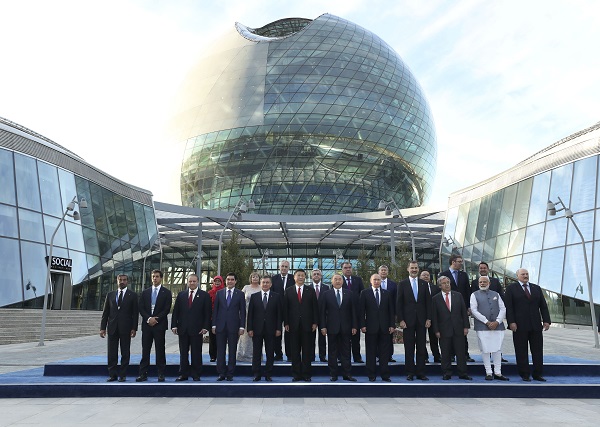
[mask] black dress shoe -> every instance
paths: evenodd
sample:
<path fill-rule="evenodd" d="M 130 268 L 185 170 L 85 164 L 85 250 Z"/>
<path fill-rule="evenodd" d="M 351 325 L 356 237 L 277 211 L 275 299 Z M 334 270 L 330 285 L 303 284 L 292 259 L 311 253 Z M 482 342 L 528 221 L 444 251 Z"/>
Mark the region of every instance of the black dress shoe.
<path fill-rule="evenodd" d="M 469 362 L 475 362 L 475 360 L 469 356 L 467 356 L 466 361 Z"/>
<path fill-rule="evenodd" d="M 338 377 L 336 376 L 331 376 L 330 379 L 331 382 L 334 382 L 338 380 Z"/>
<path fill-rule="evenodd" d="M 216 362 L 216 358 L 212 358 L 211 357 L 210 362 Z"/>
<path fill-rule="evenodd" d="M 441 359 L 439 358 L 434 358 L 434 363 L 441 363 Z"/>
<path fill-rule="evenodd" d="M 506 359 L 502 357 L 501 360 L 502 363 L 508 363 L 508 359 L 507 361 Z"/>
<path fill-rule="evenodd" d="M 266 376 L 265 379 L 267 382 L 271 382 L 273 381 L 271 376 Z"/>
<path fill-rule="evenodd" d="M 369 381 L 371 382 L 375 382 L 376 380 L 376 378 L 374 377 L 369 377 Z"/>
<path fill-rule="evenodd" d="M 459 376 L 459 379 L 471 381 L 472 379 L 473 378 L 468 375 L 463 375 Z"/>
<path fill-rule="evenodd" d="M 486 375 L 485 378 L 486 381 L 492 381 L 494 378 L 494 376 L 490 375 Z"/>
<path fill-rule="evenodd" d="M 223 381 L 225 380 L 225 376 L 223 375 L 219 375 L 219 378 L 218 376 L 217 381 Z"/>
<path fill-rule="evenodd" d="M 357 358 L 359 359 L 355 359 L 354 362 L 355 363 L 364 363 L 364 360 L 361 358 Z"/>
<path fill-rule="evenodd" d="M 503 375 L 498 375 L 494 374 L 493 378 L 498 380 L 505 381 L 509 381 L 509 378 L 508 378 Z"/>
<path fill-rule="evenodd" d="M 387 377 L 383 378 L 382 377 L 382 381 L 387 382 L 391 382 L 391 378 Z"/>
<path fill-rule="evenodd" d="M 226 379 L 228 381 L 233 381 L 233 376 L 227 376 Z"/>
<path fill-rule="evenodd" d="M 115 376 L 110 376 L 112 377 L 108 377 L 106 381 L 107 382 L 112 382 L 117 381 L 117 377 Z"/>
<path fill-rule="evenodd" d="M 261 379 L 261 377 L 259 376 L 257 376 L 253 378 L 253 382 L 259 382 Z"/>
<path fill-rule="evenodd" d="M 390 356 L 389 363 L 396 363 L 396 360 L 391 357 Z"/>
<path fill-rule="evenodd" d="M 126 382 L 126 377 L 119 377 L 118 382 Z"/>
<path fill-rule="evenodd" d="M 423 375 L 417 375 L 417 379 L 421 380 L 422 381 L 429 381 L 429 378 L 427 376 Z"/>
<path fill-rule="evenodd" d="M 201 380 L 199 376 L 196 376 L 192 377 L 193 381 L 199 381 Z"/>
<path fill-rule="evenodd" d="M 343 380 L 347 381 L 356 382 L 357 380 L 357 379 L 351 376 L 343 376 Z"/>
<path fill-rule="evenodd" d="M 531 378 L 533 378 L 533 380 L 541 382 L 545 382 L 547 381 L 543 376 L 539 376 L 535 375 Z"/>
<path fill-rule="evenodd" d="M 451 379 L 451 375 L 443 375 L 442 379 L 445 380 L 449 380 Z"/>
<path fill-rule="evenodd" d="M 188 377 L 186 376 L 180 376 L 175 379 L 176 382 L 187 381 L 188 379 Z"/>
<path fill-rule="evenodd" d="M 163 375 L 159 375 L 158 378 L 158 382 L 165 382 L 165 376 Z"/>
<path fill-rule="evenodd" d="M 283 356 L 275 356 L 274 359 L 274 361 L 283 361 Z"/>
<path fill-rule="evenodd" d="M 303 379 L 298 377 L 294 377 L 292 380 L 292 382 L 298 382 L 303 380 Z"/>
<path fill-rule="evenodd" d="M 531 382 L 531 378 L 528 376 L 522 376 L 522 380 L 526 382 Z"/>
<path fill-rule="evenodd" d="M 406 380 L 409 381 L 413 381 L 414 379 L 413 375 L 407 375 Z"/>
<path fill-rule="evenodd" d="M 321 357 L 320 360 L 320 362 L 324 362 L 324 363 L 328 362 L 327 358 L 325 357 Z"/>
<path fill-rule="evenodd" d="M 147 375 L 143 374 L 136 378 L 136 382 L 144 382 L 148 380 Z"/>
<path fill-rule="evenodd" d="M 305 378 L 304 379 L 305 382 L 310 382 L 312 381 L 311 377 L 307 377 Z"/>

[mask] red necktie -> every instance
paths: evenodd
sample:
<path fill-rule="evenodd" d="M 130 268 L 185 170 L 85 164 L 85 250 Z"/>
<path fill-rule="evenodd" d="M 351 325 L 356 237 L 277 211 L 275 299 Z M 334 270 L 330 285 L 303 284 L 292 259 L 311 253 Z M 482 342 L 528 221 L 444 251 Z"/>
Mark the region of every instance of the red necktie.
<path fill-rule="evenodd" d="M 449 294 L 447 292 L 445 295 L 445 302 L 448 309 L 449 310 L 451 309 L 450 304 L 449 298 Z"/>
<path fill-rule="evenodd" d="M 351 290 L 351 280 L 349 276 L 347 279 L 347 285 L 349 290 Z"/>
<path fill-rule="evenodd" d="M 301 289 L 302 288 L 298 287 L 298 292 L 297 292 L 299 304 L 300 303 L 302 302 Z"/>
<path fill-rule="evenodd" d="M 320 294 L 319 290 L 319 286 L 318 283 L 315 287 L 317 300 L 319 298 L 319 294 Z"/>
<path fill-rule="evenodd" d="M 193 292 L 194 291 L 190 290 L 190 293 L 188 301 L 188 307 L 191 308 L 193 300 Z"/>
<path fill-rule="evenodd" d="M 528 289 L 528 285 L 526 282 L 523 286 L 523 288 L 527 298 L 530 299 L 531 299 L 531 295 Z"/>

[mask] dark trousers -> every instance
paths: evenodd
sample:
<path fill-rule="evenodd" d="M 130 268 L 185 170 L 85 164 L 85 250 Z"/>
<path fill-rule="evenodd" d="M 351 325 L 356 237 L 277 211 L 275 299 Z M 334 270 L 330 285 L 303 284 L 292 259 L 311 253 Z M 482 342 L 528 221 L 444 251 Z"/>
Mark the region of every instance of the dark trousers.
<path fill-rule="evenodd" d="M 142 331 L 142 357 L 140 362 L 139 371 L 140 375 L 147 375 L 148 368 L 150 361 L 150 355 L 153 343 L 154 343 L 156 356 L 156 364 L 158 375 L 160 376 L 164 375 L 166 365 L 165 342 L 165 336 L 166 330 L 162 329 L 155 329 L 157 327 L 143 326 Z"/>
<path fill-rule="evenodd" d="M 348 333 L 345 334 L 341 332 L 337 334 L 327 334 L 328 348 L 328 364 L 331 377 L 338 377 L 338 359 L 341 360 L 341 370 L 343 376 L 351 376 L 351 363 L 350 358 L 351 354 L 350 343 L 350 337 Z"/>
<path fill-rule="evenodd" d="M 107 338 L 108 352 L 108 371 L 110 377 L 116 377 L 117 375 L 121 377 L 126 377 L 126 375 L 130 360 L 130 345 L 131 341 L 130 330 L 125 334 L 119 334 L 118 332 L 114 334 L 108 334 Z M 118 353 L 119 345 L 121 350 L 121 365 L 119 369 L 118 365 Z"/>
<path fill-rule="evenodd" d="M 381 377 L 382 379 L 390 377 L 389 366 L 389 357 L 390 359 L 389 346 L 390 343 L 388 333 L 380 332 L 372 334 L 367 333 L 365 334 L 366 356 L 366 369 L 369 378 L 376 378 L 376 369 L 377 365 L 376 358 L 379 354 L 379 364 Z"/>
<path fill-rule="evenodd" d="M 252 340 L 253 345 L 252 362 L 252 368 L 253 376 L 257 377 L 261 376 L 262 349 L 264 344 L 266 358 L 266 362 L 263 376 L 268 377 L 272 376 L 272 373 L 274 361 L 274 350 L 275 336 L 270 334 L 257 334 L 255 331 Z"/>
<path fill-rule="evenodd" d="M 390 360 L 393 357 L 394 353 L 394 341 L 393 343 L 394 338 L 394 334 L 390 334 L 389 336 L 390 342 Z"/>
<path fill-rule="evenodd" d="M 217 352 L 216 335 L 212 333 L 212 329 L 209 332 L 209 356 L 211 360 L 216 360 L 217 356 Z"/>
<path fill-rule="evenodd" d="M 327 355 L 326 346 L 326 337 L 321 334 L 318 327 L 317 330 L 313 332 L 313 341 L 316 341 L 314 348 L 312 360 L 316 360 L 316 349 L 318 343 L 318 353 L 319 359 L 326 359 Z"/>
<path fill-rule="evenodd" d="M 459 376 L 467 375 L 467 367 L 464 343 L 464 336 L 457 334 L 455 334 L 449 337 L 440 337 L 439 341 L 441 349 L 441 366 L 443 375 L 452 375 L 452 364 L 451 360 L 453 351 L 456 356 L 457 369 Z"/>
<path fill-rule="evenodd" d="M 283 331 L 283 340 L 285 348 L 284 352 L 288 361 L 291 360 L 291 355 L 290 348 L 291 350 L 290 337 L 289 332 L 287 332 Z"/>
<path fill-rule="evenodd" d="M 312 332 L 297 331 L 291 332 L 291 331 L 285 334 L 289 336 L 290 348 L 289 353 L 289 357 L 291 357 L 292 367 L 292 378 L 303 379 L 311 378 L 311 362 L 314 351 L 314 340 Z"/>
<path fill-rule="evenodd" d="M 361 353 L 360 342 L 360 334 L 362 333 L 358 329 L 356 334 L 351 336 L 352 355 L 355 362 L 360 359 L 362 359 Z M 388 359 L 389 361 L 389 356 Z"/>
<path fill-rule="evenodd" d="M 180 367 L 179 371 L 180 375 L 186 377 L 190 375 L 193 377 L 200 377 L 202 370 L 202 355 L 203 335 L 199 334 L 189 335 L 185 334 L 179 336 Z M 191 349 L 191 366 L 188 359 L 188 355 Z"/>
<path fill-rule="evenodd" d="M 217 332 L 216 336 L 217 344 L 217 371 L 219 375 L 228 376 L 233 376 L 236 364 L 237 349 L 237 345 L 239 338 L 239 332 L 229 333 L 226 331 L 221 332 Z M 226 364 L 226 353 L 227 349 L 229 353 L 229 358 Z"/>
<path fill-rule="evenodd" d="M 429 328 L 428 331 L 429 340 L 431 352 L 433 356 L 434 360 L 441 360 L 441 356 L 439 347 L 439 343 L 438 339 L 435 335 L 433 328 Z M 427 353 L 427 357 L 428 359 L 428 355 Z"/>
<path fill-rule="evenodd" d="M 533 365 L 533 376 L 542 376 L 543 372 L 543 335 L 542 331 L 525 331 L 518 329 L 513 334 L 513 342 L 515 350 L 515 354 L 518 371 L 520 376 L 530 376 L 530 369 L 528 355 L 528 345 L 531 352 Z"/>
<path fill-rule="evenodd" d="M 405 328 L 403 331 L 403 339 L 405 351 L 405 369 L 407 375 L 424 375 L 427 356 L 426 343 L 426 329 L 423 325 L 410 328 Z M 415 362 L 415 347 L 416 349 L 416 365 Z"/>

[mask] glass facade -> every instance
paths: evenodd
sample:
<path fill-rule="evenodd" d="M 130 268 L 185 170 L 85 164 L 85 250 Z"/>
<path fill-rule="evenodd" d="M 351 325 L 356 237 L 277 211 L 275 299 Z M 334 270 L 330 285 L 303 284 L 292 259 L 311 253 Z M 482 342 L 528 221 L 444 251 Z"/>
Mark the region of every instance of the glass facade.
<path fill-rule="evenodd" d="M 257 213 L 274 214 L 326 214 L 375 211 L 380 200 L 393 198 L 401 208 L 421 206 L 429 195 L 436 170 L 437 148 L 433 118 L 422 90 L 413 75 L 396 52 L 377 36 L 355 24 L 326 13 L 314 20 L 293 18 L 277 21 L 258 29 L 251 29 L 236 23 L 237 30 L 222 39 L 215 49 L 190 75 L 185 83 L 174 124 L 181 138 L 187 141 L 181 172 L 181 192 L 183 205 L 206 209 L 232 210 L 241 197 L 255 200 Z"/>

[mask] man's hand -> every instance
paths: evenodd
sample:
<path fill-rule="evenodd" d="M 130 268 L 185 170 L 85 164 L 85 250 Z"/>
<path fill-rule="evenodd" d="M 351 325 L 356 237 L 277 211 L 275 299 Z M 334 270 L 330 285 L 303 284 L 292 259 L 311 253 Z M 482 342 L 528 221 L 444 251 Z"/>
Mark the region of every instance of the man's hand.
<path fill-rule="evenodd" d="M 395 327 L 389 327 L 389 334 L 393 334 L 395 330 Z"/>
<path fill-rule="evenodd" d="M 240 328 L 238 333 L 240 337 L 241 336 L 244 335 L 245 331 L 243 328 Z"/>
<path fill-rule="evenodd" d="M 327 330 L 326 328 L 322 328 L 321 330 L 321 334 L 324 336 L 328 335 L 327 334 Z"/>
<path fill-rule="evenodd" d="M 405 322 L 403 319 L 399 324 L 399 325 L 401 329 L 405 329 L 407 327 Z"/>
<path fill-rule="evenodd" d="M 543 325 L 543 330 L 546 331 L 549 329 L 550 323 L 548 323 L 544 322 Z"/>
<path fill-rule="evenodd" d="M 467 336 L 469 329 L 468 328 L 464 328 L 464 336 Z"/>
<path fill-rule="evenodd" d="M 438 332 L 435 333 L 436 338 L 440 339 L 440 333 Z"/>
<path fill-rule="evenodd" d="M 496 321 L 488 321 L 486 324 L 486 325 L 490 330 L 494 330 L 498 327 L 499 323 Z"/>
<path fill-rule="evenodd" d="M 285 325 L 285 331 L 288 332 L 289 332 L 289 325 Z"/>
<path fill-rule="evenodd" d="M 277 337 L 278 337 L 282 335 L 282 331 L 280 330 L 276 330 L 275 335 Z"/>
<path fill-rule="evenodd" d="M 517 330 L 517 324 L 515 323 L 511 323 L 509 324 L 509 328 L 512 332 L 516 332 Z"/>
<path fill-rule="evenodd" d="M 425 326 L 427 329 L 431 327 L 431 320 L 427 319 L 425 323 Z"/>
<path fill-rule="evenodd" d="M 215 334 L 216 334 L 216 327 L 212 327 L 212 333 Z"/>
<path fill-rule="evenodd" d="M 250 336 L 252 338 L 254 334 L 253 335 L 253 331 L 248 331 L 249 338 Z"/>
<path fill-rule="evenodd" d="M 204 329 L 202 329 L 199 333 L 200 335 L 204 335 L 204 334 L 208 333 L 208 330 Z"/>
<path fill-rule="evenodd" d="M 100 333 L 99 334 L 101 338 L 105 338 L 106 334 L 106 330 L 100 330 Z"/>
<path fill-rule="evenodd" d="M 173 334 L 178 335 L 178 330 L 177 328 L 173 328 L 171 329 Z"/>
<path fill-rule="evenodd" d="M 136 335 L 136 330 L 131 330 L 130 335 L 131 338 L 134 338 Z"/>
<path fill-rule="evenodd" d="M 361 330 L 363 333 L 366 333 L 366 327 L 362 327 Z"/>
<path fill-rule="evenodd" d="M 148 322 L 149 326 L 155 326 L 158 322 L 157 318 L 155 317 L 150 317 Z"/>
<path fill-rule="evenodd" d="M 351 334 L 354 335 L 356 335 L 357 331 L 357 330 L 356 328 L 352 328 L 351 330 Z"/>
<path fill-rule="evenodd" d="M 316 331 L 318 325 L 316 324 L 312 324 L 312 330 L 313 332 Z"/>

